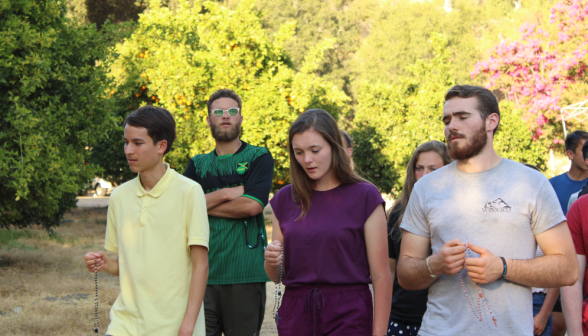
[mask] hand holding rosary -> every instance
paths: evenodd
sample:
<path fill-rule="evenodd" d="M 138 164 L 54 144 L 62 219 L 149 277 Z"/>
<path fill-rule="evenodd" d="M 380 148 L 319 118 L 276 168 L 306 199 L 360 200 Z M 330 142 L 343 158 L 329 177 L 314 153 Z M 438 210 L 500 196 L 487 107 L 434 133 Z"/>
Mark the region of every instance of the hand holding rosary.
<path fill-rule="evenodd" d="M 95 304 L 94 325 L 94 331 L 97 335 L 99 333 L 99 329 L 98 310 L 98 266 L 97 261 L 95 256 L 94 259 L 94 271 L 95 291 Z"/>
<path fill-rule="evenodd" d="M 276 267 L 275 292 L 274 290 L 274 301 L 273 316 L 277 326 L 279 323 L 279 319 L 282 319 L 278 315 L 278 310 L 281 303 L 282 294 L 283 266 L 283 252 L 284 254 L 283 246 L 281 246 L 280 253 L 280 259 L 279 263 Z"/>

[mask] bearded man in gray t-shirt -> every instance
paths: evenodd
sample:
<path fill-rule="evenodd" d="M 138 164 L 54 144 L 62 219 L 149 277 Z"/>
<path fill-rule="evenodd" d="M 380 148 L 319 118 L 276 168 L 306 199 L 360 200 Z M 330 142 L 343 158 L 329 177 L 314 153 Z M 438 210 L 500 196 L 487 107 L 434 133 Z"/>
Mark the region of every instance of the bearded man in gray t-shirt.
<path fill-rule="evenodd" d="M 492 93 L 485 88 L 465 85 L 456 85 L 447 92 L 443 113 L 446 140 L 454 162 L 420 179 L 414 186 L 401 226 L 404 231 L 397 269 L 400 285 L 407 290 L 429 289 L 427 308 L 419 334 L 423 336 L 452 335 L 533 335 L 533 316 L 531 287 L 549 288 L 573 285 L 577 279 L 578 267 L 572 240 L 556 194 L 545 176 L 518 163 L 498 156 L 493 147 L 493 140 L 500 121 L 498 102 Z M 546 256 L 535 258 L 537 244 L 541 247 Z"/>

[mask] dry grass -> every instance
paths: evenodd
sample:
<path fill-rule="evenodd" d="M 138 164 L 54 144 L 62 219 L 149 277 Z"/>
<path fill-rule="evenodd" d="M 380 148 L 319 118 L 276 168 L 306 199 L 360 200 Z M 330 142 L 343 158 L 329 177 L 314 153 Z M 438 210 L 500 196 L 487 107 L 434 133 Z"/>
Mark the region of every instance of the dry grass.
<path fill-rule="evenodd" d="M 70 335 L 93 334 L 94 298 L 94 275 L 86 270 L 82 257 L 88 251 L 103 250 L 106 215 L 106 209 L 76 209 L 66 215 L 65 219 L 73 221 L 64 223 L 55 230 L 56 235 L 51 237 L 39 227 L 23 231 L 13 231 L 9 234 L 6 230 L 0 230 L 0 332 L 3 336 L 22 335 Z M 109 322 L 108 313 L 120 290 L 117 278 L 105 273 L 99 273 L 99 307 L 100 330 L 103 334 Z M 277 334 L 271 315 L 273 304 L 273 283 L 268 283 L 267 294 L 266 314 L 261 336 L 273 336 Z M 271 238 L 271 227 L 267 233 Z"/>

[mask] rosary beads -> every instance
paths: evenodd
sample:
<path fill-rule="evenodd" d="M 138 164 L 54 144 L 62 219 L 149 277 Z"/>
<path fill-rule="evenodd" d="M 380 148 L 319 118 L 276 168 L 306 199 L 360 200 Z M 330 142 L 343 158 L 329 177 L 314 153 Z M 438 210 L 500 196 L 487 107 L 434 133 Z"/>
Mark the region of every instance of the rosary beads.
<path fill-rule="evenodd" d="M 94 257 L 95 261 L 94 265 L 94 269 L 95 293 L 95 304 L 94 325 L 94 331 L 97 335 L 99 333 L 99 329 L 98 310 L 98 268 L 97 264 L 96 257 Z"/>
<path fill-rule="evenodd" d="M 283 246 L 281 249 L 281 258 L 279 266 L 278 265 L 279 270 L 279 272 L 277 268 L 276 272 L 275 297 L 275 301 L 273 311 L 273 316 L 275 321 L 277 326 L 279 323 L 279 319 L 281 319 L 278 315 L 278 309 L 280 305 L 282 296 L 282 289 L 283 267 Z"/>
<path fill-rule="evenodd" d="M 247 245 L 249 249 L 253 249 L 260 245 L 260 241 L 264 240 L 263 232 L 260 224 L 261 222 L 259 218 L 257 219 L 258 221 L 258 226 L 260 229 L 259 233 L 257 235 L 257 240 L 256 244 L 252 246 L 248 238 L 248 227 L 247 220 L 244 221 L 245 229 L 245 237 L 246 245 Z M 265 244 L 264 246 L 264 251 L 265 249 Z"/>
<path fill-rule="evenodd" d="M 481 322 L 483 321 L 482 313 L 482 309 L 481 302 L 483 301 L 490 314 L 495 325 L 497 328 L 497 320 L 494 315 L 490 306 L 483 293 L 482 289 L 480 285 L 476 283 L 478 291 L 477 300 L 477 314 L 472 302 L 469 297 L 463 280 L 461 274 L 462 273 L 458 273 L 462 288 L 465 294 L 466 298 L 475 317 Z M 468 247 L 466 250 L 467 257 L 473 257 L 473 255 L 470 255 L 471 250 Z"/>

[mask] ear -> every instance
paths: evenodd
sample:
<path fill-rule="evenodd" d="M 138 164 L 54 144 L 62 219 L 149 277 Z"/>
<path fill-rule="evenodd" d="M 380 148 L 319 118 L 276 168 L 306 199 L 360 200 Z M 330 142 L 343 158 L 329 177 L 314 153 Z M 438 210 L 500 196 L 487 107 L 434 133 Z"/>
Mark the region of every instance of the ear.
<path fill-rule="evenodd" d="M 568 150 L 567 149 L 566 154 L 569 159 L 569 160 L 573 160 L 574 154 L 574 152 L 570 150 Z"/>
<path fill-rule="evenodd" d="M 168 144 L 167 141 L 168 140 L 160 140 L 157 144 L 157 150 L 158 154 L 163 155 L 167 149 Z"/>
<path fill-rule="evenodd" d="M 486 129 L 487 131 L 491 131 L 493 132 L 498 126 L 500 121 L 500 117 L 495 113 L 491 113 L 486 119 Z"/>
<path fill-rule="evenodd" d="M 210 128 L 211 123 L 210 122 L 210 113 L 206 118 L 207 123 Z"/>

